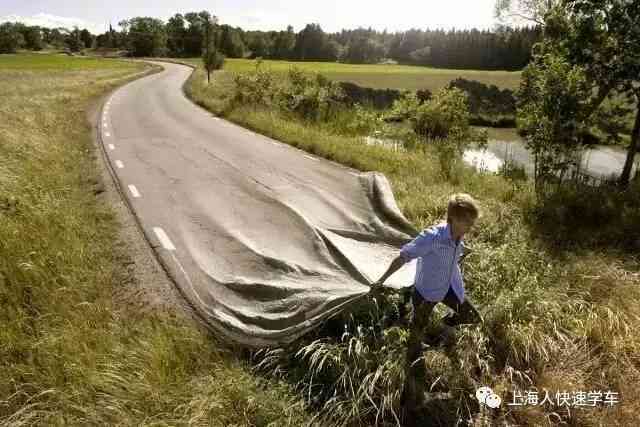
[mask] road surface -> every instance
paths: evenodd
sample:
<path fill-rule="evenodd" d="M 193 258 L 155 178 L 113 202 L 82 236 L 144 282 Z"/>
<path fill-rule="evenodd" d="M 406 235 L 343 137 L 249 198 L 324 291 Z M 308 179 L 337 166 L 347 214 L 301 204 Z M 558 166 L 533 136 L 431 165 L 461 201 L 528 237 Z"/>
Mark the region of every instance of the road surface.
<path fill-rule="evenodd" d="M 385 176 L 377 173 L 362 173 L 308 154 L 215 117 L 185 98 L 181 87 L 193 70 L 183 65 L 163 63 L 164 71 L 133 82 L 115 91 L 103 106 L 99 124 L 105 152 L 119 184 L 140 224 L 163 264 L 183 295 L 212 330 L 227 340 L 254 347 L 269 346 L 288 343 L 352 304 L 357 304 L 369 289 L 368 284 L 380 276 L 403 243 L 417 233 L 399 212 Z M 416 268 L 413 263 L 404 267 L 388 281 L 394 286 L 409 286 Z"/>

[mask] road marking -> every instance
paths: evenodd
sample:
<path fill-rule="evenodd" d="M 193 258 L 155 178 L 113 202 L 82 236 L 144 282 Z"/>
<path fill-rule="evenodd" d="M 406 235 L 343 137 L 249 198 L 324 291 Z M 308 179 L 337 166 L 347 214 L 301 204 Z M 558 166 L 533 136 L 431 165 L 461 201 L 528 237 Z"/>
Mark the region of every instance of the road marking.
<path fill-rule="evenodd" d="M 128 185 L 128 187 L 134 198 L 140 198 L 141 196 L 139 192 L 135 186 L 133 185 Z"/>
<path fill-rule="evenodd" d="M 222 120 L 218 117 L 213 117 L 214 120 L 218 121 Z"/>
<path fill-rule="evenodd" d="M 105 132 L 105 136 L 108 137 L 110 137 L 111 136 L 109 132 Z"/>
<path fill-rule="evenodd" d="M 304 157 L 308 158 L 315 161 L 318 161 L 318 159 L 310 156 L 308 155 L 304 155 Z"/>
<path fill-rule="evenodd" d="M 116 160 L 115 163 L 117 167 L 121 169 L 124 168 L 124 165 L 122 161 L 118 160 Z"/>
<path fill-rule="evenodd" d="M 115 146 L 112 144 L 108 144 L 109 149 L 111 150 L 115 150 Z"/>
<path fill-rule="evenodd" d="M 156 227 L 153 228 L 153 229 L 156 235 L 162 244 L 164 248 L 170 251 L 175 251 L 176 249 L 175 247 L 167 235 L 162 228 Z"/>
<path fill-rule="evenodd" d="M 106 128 L 107 128 L 107 123 L 105 122 L 107 121 L 103 122 L 103 127 Z"/>

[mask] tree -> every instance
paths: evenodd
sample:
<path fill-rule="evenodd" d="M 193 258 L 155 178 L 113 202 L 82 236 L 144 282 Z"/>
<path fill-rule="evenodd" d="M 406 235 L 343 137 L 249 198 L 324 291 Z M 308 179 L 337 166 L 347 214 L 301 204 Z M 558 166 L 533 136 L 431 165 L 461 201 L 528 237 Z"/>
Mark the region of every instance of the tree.
<path fill-rule="evenodd" d="M 331 45 L 326 35 L 319 24 L 308 24 L 304 29 L 299 32 L 296 38 L 294 49 L 294 58 L 301 60 L 334 60 L 337 56 L 337 50 L 334 45 Z"/>
<path fill-rule="evenodd" d="M 214 70 L 222 68 L 224 62 L 224 58 L 217 48 L 217 39 L 216 32 L 217 17 L 213 16 L 207 12 L 205 11 L 199 13 L 199 18 L 205 34 L 205 50 L 203 54 L 203 62 L 207 73 L 208 83 L 210 83 L 210 75 Z"/>
<path fill-rule="evenodd" d="M 94 38 L 94 37 L 87 29 L 83 29 L 80 33 L 80 38 L 85 48 L 91 48 L 93 44 Z"/>
<path fill-rule="evenodd" d="M 208 83 L 210 83 L 210 75 L 214 70 L 218 70 L 222 68 L 224 64 L 224 57 L 217 49 L 213 48 L 204 52 L 203 59 L 203 63 L 205 68 L 207 72 Z"/>
<path fill-rule="evenodd" d="M 80 30 L 75 26 L 73 31 L 69 32 L 65 35 L 65 44 L 71 52 L 77 52 L 81 50 L 82 46 L 82 42 L 80 38 Z"/>
<path fill-rule="evenodd" d="M 296 42 L 296 36 L 293 30 L 293 26 L 288 26 L 286 31 L 282 31 L 277 34 L 274 41 L 273 56 L 274 59 L 288 59 L 293 57 L 293 52 Z"/>
<path fill-rule="evenodd" d="M 42 49 L 43 45 L 42 34 L 40 28 L 37 26 L 27 26 L 21 23 L 15 23 L 16 29 L 22 34 L 24 41 L 23 48 L 38 51 Z"/>
<path fill-rule="evenodd" d="M 244 56 L 245 46 L 238 32 L 238 31 L 227 25 L 222 25 L 220 39 L 219 48 L 226 56 L 234 58 L 241 58 Z"/>
<path fill-rule="evenodd" d="M 165 30 L 164 23 L 159 19 L 148 17 L 136 17 L 127 21 L 123 27 L 127 30 L 128 45 L 130 46 L 132 55 L 137 57 L 146 56 L 163 56 L 166 52 L 166 48 L 167 36 Z"/>
<path fill-rule="evenodd" d="M 370 36 L 363 34 L 349 39 L 343 58 L 345 62 L 358 63 L 378 63 L 385 55 L 385 50 L 383 45 Z"/>
<path fill-rule="evenodd" d="M 6 22 L 0 25 L 0 53 L 15 53 L 18 48 L 24 44 L 24 39 L 22 35 L 16 28 L 14 24 Z"/>
<path fill-rule="evenodd" d="M 519 21 L 525 21 L 532 22 L 538 25 L 545 26 L 545 17 L 553 8 L 558 6 L 562 0 L 496 0 L 495 7 L 495 15 L 498 20 L 502 22 L 515 23 Z"/>
<path fill-rule="evenodd" d="M 558 34 L 558 43 L 564 43 L 567 48 L 567 54 L 572 61 L 585 67 L 587 73 L 597 84 L 600 96 L 597 101 L 601 102 L 611 93 L 635 97 L 636 115 L 624 167 L 619 180 L 621 185 L 626 186 L 629 182 L 634 159 L 639 147 L 640 133 L 640 83 L 638 79 L 640 72 L 640 3 L 621 0 L 564 0 L 568 14 L 565 18 L 571 31 L 567 35 Z M 599 104 L 592 108 L 598 108 Z"/>
<path fill-rule="evenodd" d="M 273 43 L 268 33 L 256 32 L 248 34 L 249 40 L 248 48 L 249 48 L 251 52 L 251 57 L 256 58 L 260 57 L 265 58 L 271 56 L 273 49 Z"/>
<path fill-rule="evenodd" d="M 556 180 L 561 181 L 570 168 L 578 166 L 574 155 L 581 142 L 579 137 L 586 127 L 584 119 L 592 93 L 592 88 L 582 67 L 570 64 L 564 57 L 553 52 L 544 52 L 534 56 L 534 61 L 526 67 L 522 75 L 522 80 L 518 93 L 518 126 L 525 139 L 525 144 L 534 156 L 534 182 L 537 193 L 541 194 L 549 182 Z"/>
<path fill-rule="evenodd" d="M 166 25 L 167 41 L 167 48 L 171 56 L 178 57 L 185 56 L 185 39 L 187 32 L 185 25 L 185 18 L 179 13 L 169 19 Z"/>

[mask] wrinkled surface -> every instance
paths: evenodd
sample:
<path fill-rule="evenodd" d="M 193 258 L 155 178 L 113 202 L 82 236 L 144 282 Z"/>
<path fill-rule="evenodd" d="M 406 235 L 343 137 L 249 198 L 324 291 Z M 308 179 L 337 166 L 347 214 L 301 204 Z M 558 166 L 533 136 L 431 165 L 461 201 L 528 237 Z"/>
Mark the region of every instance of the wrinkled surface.
<path fill-rule="evenodd" d="M 164 72 L 133 82 L 115 92 L 108 108 L 103 111 L 103 140 L 105 145 L 114 144 L 115 150 L 106 149 L 111 164 L 121 160 L 125 168 L 114 168 L 121 186 L 164 266 L 195 310 L 218 335 L 234 342 L 254 347 L 287 343 L 297 338 L 326 319 L 358 302 L 369 290 L 369 283 L 377 279 L 396 255 L 400 246 L 417 233 L 398 210 L 387 179 L 379 173 L 361 173 L 332 162 L 310 156 L 303 152 L 214 117 L 184 97 L 181 87 L 192 71 L 187 67 L 163 62 Z M 410 286 L 415 272 L 415 263 L 409 263 L 386 282 L 395 287 Z M 155 227 L 163 228 L 176 250 L 166 250 L 153 231 Z M 142 197 L 132 198 L 128 185 L 135 185 Z"/>

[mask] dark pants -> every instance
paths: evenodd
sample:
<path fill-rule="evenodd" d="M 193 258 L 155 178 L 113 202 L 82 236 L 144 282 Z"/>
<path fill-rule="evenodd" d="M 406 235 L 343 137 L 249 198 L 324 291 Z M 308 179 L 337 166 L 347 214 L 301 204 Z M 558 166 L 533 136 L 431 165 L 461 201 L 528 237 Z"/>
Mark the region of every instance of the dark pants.
<path fill-rule="evenodd" d="M 405 384 L 403 392 L 402 403 L 405 415 L 409 417 L 415 417 L 417 406 L 422 401 L 426 387 L 426 371 L 422 355 L 422 342 L 425 337 L 433 309 L 439 302 L 433 302 L 424 300 L 415 287 L 412 295 L 413 311 L 413 317 L 411 321 L 406 359 L 405 374 Z M 472 303 L 467 298 L 461 303 L 450 287 L 442 302 L 454 311 L 443 318 L 443 323 L 449 326 L 480 323 L 482 319 L 479 313 Z"/>

